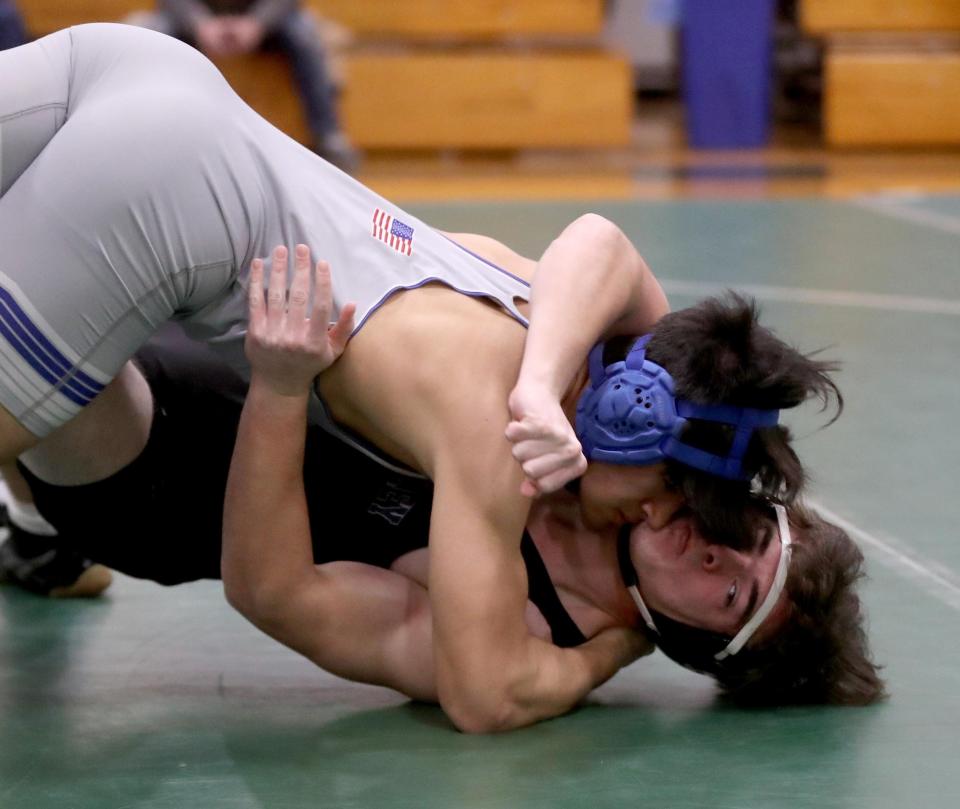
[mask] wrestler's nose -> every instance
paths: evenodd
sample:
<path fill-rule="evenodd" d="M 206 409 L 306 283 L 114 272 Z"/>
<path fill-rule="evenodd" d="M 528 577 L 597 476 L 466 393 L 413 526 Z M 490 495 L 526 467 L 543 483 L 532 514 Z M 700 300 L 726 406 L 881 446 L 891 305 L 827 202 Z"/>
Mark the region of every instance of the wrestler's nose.
<path fill-rule="evenodd" d="M 723 569 L 730 571 L 747 569 L 749 565 L 749 556 L 722 545 L 714 544 L 705 544 L 702 551 L 701 564 L 705 571 L 714 572 Z"/>
<path fill-rule="evenodd" d="M 644 518 L 650 528 L 657 530 L 664 528 L 684 505 L 683 495 L 678 492 L 667 492 L 653 499 L 644 502 L 642 509 L 644 514 Z"/>

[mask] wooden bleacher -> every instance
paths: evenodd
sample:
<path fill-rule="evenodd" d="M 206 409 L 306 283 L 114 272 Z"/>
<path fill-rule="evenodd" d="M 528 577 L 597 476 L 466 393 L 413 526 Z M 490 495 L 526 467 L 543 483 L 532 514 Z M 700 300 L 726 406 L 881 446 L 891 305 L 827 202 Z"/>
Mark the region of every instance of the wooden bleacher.
<path fill-rule="evenodd" d="M 826 142 L 838 146 L 915 146 L 960 145 L 960 0 L 803 0 L 802 18 L 805 29 L 823 37 L 826 45 L 824 113 Z"/>
<path fill-rule="evenodd" d="M 811 33 L 828 34 L 853 31 L 862 32 L 930 32 L 960 30 L 960 2 L 953 0 L 803 0 L 801 11 L 804 28 Z"/>
<path fill-rule="evenodd" d="M 286 60 L 281 55 L 266 53 L 220 60 L 216 63 L 238 94 L 257 111 L 292 137 L 306 144 L 310 144 L 310 138 L 298 96 L 293 88 L 291 72 Z M 33 36 L 39 36 L 74 25 L 92 22 L 118 22 L 135 12 L 151 8 L 150 0 L 17 0 L 28 31 Z"/>
<path fill-rule="evenodd" d="M 311 6 L 320 14 L 338 22 L 362 38 L 386 38 L 409 41 L 425 40 L 430 41 L 495 41 L 511 37 L 580 36 L 594 37 L 603 24 L 603 3 L 596 0 L 466 0 L 406 0 L 402 5 L 393 0 L 308 0 Z"/>
<path fill-rule="evenodd" d="M 39 36 L 74 25 L 92 22 L 118 21 L 132 12 L 150 7 L 149 0 L 142 2 L 135 0 L 17 0 L 17 5 L 24 19 L 28 31 L 34 36 Z"/>
<path fill-rule="evenodd" d="M 393 0 L 307 0 L 315 12 L 349 28 L 354 41 L 344 56 L 344 77 L 341 110 L 346 133 L 360 149 L 512 149 L 530 147 L 580 148 L 628 144 L 632 114 L 632 86 L 629 66 L 623 57 L 606 52 L 598 42 L 603 23 L 603 0 L 406 0 L 401 9 Z M 308 143 L 308 134 L 285 62 L 272 54 L 261 54 L 217 63 L 240 96 L 267 118 L 299 140 Z M 19 0 L 29 29 L 35 36 L 82 22 L 118 20 L 146 6 L 136 0 Z"/>
<path fill-rule="evenodd" d="M 515 53 L 494 51 L 438 53 L 414 51 L 400 54 L 367 54 L 351 57 L 342 108 L 346 128 L 355 142 L 366 148 L 416 148 L 507 149 L 527 147 L 573 147 L 623 145 L 628 142 L 630 127 L 630 72 L 618 61 L 596 53 L 558 52 Z"/>

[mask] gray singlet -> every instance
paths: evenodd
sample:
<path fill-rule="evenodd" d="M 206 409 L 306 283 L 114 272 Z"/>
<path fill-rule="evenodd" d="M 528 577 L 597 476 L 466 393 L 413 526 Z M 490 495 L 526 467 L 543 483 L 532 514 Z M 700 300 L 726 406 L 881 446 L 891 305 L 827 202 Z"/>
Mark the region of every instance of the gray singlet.
<path fill-rule="evenodd" d="M 96 23 L 66 30 L 0 54 L 0 403 L 31 432 L 42 437 L 78 413 L 164 321 L 179 318 L 192 336 L 210 341 L 241 373 L 248 374 L 242 350 L 246 313 L 245 274 L 253 257 L 267 257 L 274 245 L 307 243 L 313 256 L 329 259 L 334 272 L 334 303 L 357 302 L 357 328 L 394 291 L 438 280 L 465 294 L 489 297 L 524 324 L 514 300 L 530 296 L 527 283 L 469 252 L 330 165 L 268 124 L 237 97 L 214 66 L 201 53 L 169 37 L 134 27 Z"/>

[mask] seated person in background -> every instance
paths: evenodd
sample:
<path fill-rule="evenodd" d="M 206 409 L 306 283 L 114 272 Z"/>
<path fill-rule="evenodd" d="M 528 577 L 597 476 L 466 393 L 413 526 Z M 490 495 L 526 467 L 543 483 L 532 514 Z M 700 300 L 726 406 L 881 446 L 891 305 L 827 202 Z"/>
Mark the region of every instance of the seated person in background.
<path fill-rule="evenodd" d="M 16 47 L 26 42 L 27 37 L 24 25 L 14 0 L 0 0 L 0 50 Z"/>
<path fill-rule="evenodd" d="M 321 34 L 313 13 L 301 7 L 298 0 L 158 0 L 156 11 L 138 13 L 127 19 L 129 23 L 156 30 L 189 42 L 213 59 L 246 54 L 262 49 L 279 50 L 289 58 L 313 142 L 314 152 L 348 173 L 356 168 L 359 157 L 339 125 L 334 89 L 329 77 Z"/>

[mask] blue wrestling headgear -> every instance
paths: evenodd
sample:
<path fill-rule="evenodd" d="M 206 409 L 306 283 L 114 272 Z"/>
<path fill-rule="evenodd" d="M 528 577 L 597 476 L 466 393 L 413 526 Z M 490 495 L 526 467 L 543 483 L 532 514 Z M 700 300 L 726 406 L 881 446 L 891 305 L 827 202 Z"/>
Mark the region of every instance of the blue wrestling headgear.
<path fill-rule="evenodd" d="M 603 344 L 596 345 L 589 355 L 590 386 L 582 395 L 577 407 L 575 429 L 587 459 L 621 465 L 650 465 L 668 458 L 713 475 L 732 480 L 749 480 L 753 473 L 742 469 L 742 461 L 755 429 L 778 424 L 779 410 L 766 410 L 728 405 L 702 405 L 676 398 L 674 380 L 664 368 L 645 358 L 645 349 L 650 339 L 648 335 L 637 340 L 624 361 L 603 367 Z M 684 443 L 679 439 L 688 418 L 728 424 L 736 430 L 727 456 L 715 455 Z"/>

